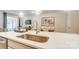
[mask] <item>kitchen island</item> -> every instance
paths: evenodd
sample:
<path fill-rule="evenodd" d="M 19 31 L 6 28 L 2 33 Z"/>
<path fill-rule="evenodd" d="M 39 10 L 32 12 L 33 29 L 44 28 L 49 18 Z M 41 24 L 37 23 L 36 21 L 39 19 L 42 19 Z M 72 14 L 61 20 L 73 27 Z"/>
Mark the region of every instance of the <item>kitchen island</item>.
<path fill-rule="evenodd" d="M 44 49 L 74 49 L 77 48 L 75 49 L 79 48 L 79 35 L 77 34 L 65 33 L 51 32 L 40 32 L 37 34 L 36 35 L 36 31 L 30 31 L 21 33 L 17 32 L 12 32 L 14 31 L 10 32 L 0 32 L 0 36 L 7 38 L 9 40 L 22 44 L 26 46 L 30 46 L 31 48 Z M 28 34 L 42 36 L 47 36 L 48 37 L 48 41 L 47 42 L 43 42 L 42 44 L 42 42 L 38 42 L 30 40 L 24 39 L 17 36 L 24 35 L 25 34 Z M 17 46 L 16 44 L 15 46 Z M 11 43 L 10 42 L 10 44 L 11 44 Z"/>

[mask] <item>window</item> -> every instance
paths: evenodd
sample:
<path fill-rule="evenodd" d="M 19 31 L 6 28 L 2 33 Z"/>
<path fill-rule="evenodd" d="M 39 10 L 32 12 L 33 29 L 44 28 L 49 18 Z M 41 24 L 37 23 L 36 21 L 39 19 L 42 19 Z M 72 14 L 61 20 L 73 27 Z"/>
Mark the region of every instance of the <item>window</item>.
<path fill-rule="evenodd" d="M 16 28 L 18 27 L 18 18 L 16 17 L 7 16 L 7 29 L 8 31 L 12 31 Z"/>

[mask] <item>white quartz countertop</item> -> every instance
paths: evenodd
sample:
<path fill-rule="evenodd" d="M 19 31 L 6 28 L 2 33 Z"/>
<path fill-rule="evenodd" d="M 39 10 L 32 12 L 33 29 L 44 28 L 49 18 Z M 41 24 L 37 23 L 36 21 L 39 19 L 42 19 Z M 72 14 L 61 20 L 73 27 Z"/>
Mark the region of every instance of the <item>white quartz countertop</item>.
<path fill-rule="evenodd" d="M 37 48 L 39 48 L 52 49 L 52 48 L 57 49 L 58 48 L 59 49 L 63 48 L 63 49 L 67 48 L 71 49 L 72 48 L 79 48 L 79 35 L 77 34 L 61 33 L 55 32 L 40 32 L 37 34 L 36 33 L 35 31 L 29 31 L 27 32 L 22 33 L 14 32 L 0 32 L 0 36 L 7 38 L 10 40 L 13 40 L 20 43 L 31 46 Z M 48 41 L 43 43 L 39 42 L 37 42 L 29 40 L 23 39 L 16 36 L 19 36 L 24 34 L 28 34 L 38 35 L 45 36 L 49 37 Z"/>

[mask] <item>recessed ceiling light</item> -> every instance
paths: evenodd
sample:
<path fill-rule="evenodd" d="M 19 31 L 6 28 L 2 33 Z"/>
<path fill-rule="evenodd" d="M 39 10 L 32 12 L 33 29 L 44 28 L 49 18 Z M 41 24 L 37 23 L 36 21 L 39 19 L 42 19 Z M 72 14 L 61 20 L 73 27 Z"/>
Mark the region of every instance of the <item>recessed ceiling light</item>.
<path fill-rule="evenodd" d="M 23 11 L 22 13 L 21 11 L 19 14 L 20 17 L 23 17 L 24 15 Z"/>

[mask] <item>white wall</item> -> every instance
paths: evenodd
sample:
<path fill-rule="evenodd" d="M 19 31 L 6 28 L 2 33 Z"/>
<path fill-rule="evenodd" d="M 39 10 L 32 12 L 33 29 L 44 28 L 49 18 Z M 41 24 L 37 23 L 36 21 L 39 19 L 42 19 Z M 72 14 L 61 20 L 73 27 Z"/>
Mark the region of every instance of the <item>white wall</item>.
<path fill-rule="evenodd" d="M 77 11 L 72 11 L 68 13 L 68 23 L 67 28 L 67 32 L 74 33 L 79 33 L 79 12 Z"/>
<path fill-rule="evenodd" d="M 38 26 L 39 24 L 38 28 L 40 29 L 41 28 L 40 24 L 41 26 L 41 19 L 44 15 L 44 17 L 48 16 L 46 17 L 51 16 L 55 17 L 55 31 L 58 32 L 66 32 L 66 25 L 67 17 L 67 13 L 63 12 L 58 12 L 56 13 L 46 13 L 42 14 L 39 16 L 35 16 L 31 19 L 34 21 L 32 23 L 34 29 L 35 27 L 35 20 L 38 21 Z"/>
<path fill-rule="evenodd" d="M 25 16 L 27 17 L 23 17 L 21 20 L 21 26 L 26 27 L 25 22 L 25 20 L 32 20 L 32 17 L 31 19 L 32 16 Z"/>
<path fill-rule="evenodd" d="M 3 13 L 4 12 L 0 11 L 0 28 L 3 29 Z"/>
<path fill-rule="evenodd" d="M 55 31 L 58 32 L 63 32 L 74 33 L 78 33 L 79 35 L 79 11 L 72 11 L 68 12 L 63 12 L 49 13 L 45 13 L 38 16 L 36 16 L 32 17 L 32 25 L 34 29 L 36 26 L 35 20 L 36 21 L 37 21 L 39 26 L 38 27 L 40 30 L 41 26 L 41 19 L 44 15 L 44 17 L 48 16 L 46 17 L 51 16 L 52 16 L 56 18 L 55 23 Z"/>

